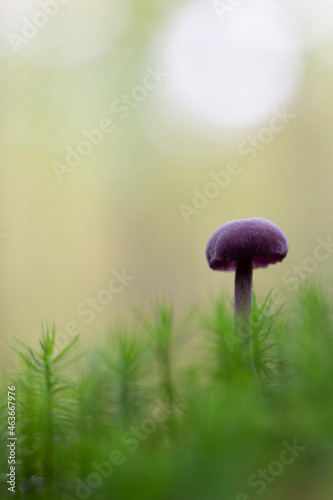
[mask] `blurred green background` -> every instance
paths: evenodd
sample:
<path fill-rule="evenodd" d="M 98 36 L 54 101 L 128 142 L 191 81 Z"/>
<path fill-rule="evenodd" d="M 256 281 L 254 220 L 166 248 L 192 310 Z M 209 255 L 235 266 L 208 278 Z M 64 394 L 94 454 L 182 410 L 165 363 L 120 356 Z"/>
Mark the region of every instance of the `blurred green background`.
<path fill-rule="evenodd" d="M 1 0 L 1 144 L 0 249 L 2 263 L 1 284 L 1 340 L 6 342 L 9 334 L 28 342 L 39 336 L 41 318 L 54 321 L 61 332 L 69 321 L 77 323 L 84 341 L 96 341 L 115 321 L 158 294 L 169 295 L 180 312 L 194 302 L 203 302 L 212 291 L 223 289 L 232 295 L 234 274 L 210 272 L 205 257 L 205 245 L 214 229 L 233 218 L 258 217 L 270 218 L 286 232 L 290 243 L 289 255 L 282 264 L 254 272 L 255 290 L 260 297 L 273 288 L 288 289 L 286 272 L 294 273 L 293 265 L 301 266 L 305 275 L 318 276 L 326 281 L 333 266 L 332 255 L 316 265 L 304 264 L 318 246 L 317 237 L 326 241 L 332 235 L 333 9 L 332 1 L 260 1 L 236 2 L 139 0 L 72 0 L 26 1 Z M 105 289 L 114 271 L 123 271 L 135 278 L 88 322 L 77 311 L 78 305 Z M 293 116 L 278 132 L 271 127 L 271 118 L 286 111 Z M 210 186 L 212 172 L 224 179 L 222 187 Z M 233 176 L 224 176 L 233 161 Z M 252 142 L 252 155 L 245 149 Z M 102 122 L 104 132 L 95 132 Z"/>

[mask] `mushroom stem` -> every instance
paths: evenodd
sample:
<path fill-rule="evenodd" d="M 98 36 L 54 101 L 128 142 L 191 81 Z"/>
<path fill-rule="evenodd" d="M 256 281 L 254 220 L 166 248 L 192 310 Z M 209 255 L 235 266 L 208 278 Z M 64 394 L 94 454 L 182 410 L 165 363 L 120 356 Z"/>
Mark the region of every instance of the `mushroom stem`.
<path fill-rule="evenodd" d="M 235 333 L 240 339 L 244 341 L 244 344 L 249 346 L 249 351 L 250 363 L 258 385 L 261 396 L 263 398 L 260 380 L 255 365 L 253 357 L 252 332 L 252 309 L 253 301 L 252 278 L 252 257 L 238 260 L 236 269 L 235 284 L 234 311 L 235 317 L 234 323 L 235 327 Z"/>
<path fill-rule="evenodd" d="M 245 341 L 249 341 L 251 334 L 251 318 L 253 297 L 252 286 L 252 259 L 250 256 L 249 258 L 245 258 L 238 261 L 236 270 L 235 281 L 234 310 L 236 334 L 241 337 Z"/>

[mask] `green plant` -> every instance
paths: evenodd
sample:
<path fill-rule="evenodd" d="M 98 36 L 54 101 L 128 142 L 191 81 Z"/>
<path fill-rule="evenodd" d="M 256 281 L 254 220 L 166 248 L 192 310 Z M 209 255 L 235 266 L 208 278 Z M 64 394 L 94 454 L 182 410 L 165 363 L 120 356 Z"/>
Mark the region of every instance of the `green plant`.
<path fill-rule="evenodd" d="M 179 500 L 183 498 L 217 500 L 254 500 L 260 490 L 262 499 L 296 498 L 326 500 L 332 491 L 333 435 L 333 395 L 331 387 L 333 376 L 333 305 L 319 287 L 308 284 L 302 288 L 286 310 L 277 309 L 271 296 L 260 302 L 255 299 L 252 312 L 253 338 L 252 358 L 260 382 L 265 404 L 258 399 L 258 385 L 247 365 L 249 360 L 233 330 L 233 317 L 225 302 L 220 297 L 190 319 L 185 327 L 192 332 L 180 343 L 178 332 L 184 328 L 175 320 L 173 308 L 166 302 L 155 302 L 150 312 L 140 312 L 139 328 L 124 326 L 110 333 L 105 344 L 78 357 L 72 353 L 79 343 L 77 337 L 60 352 L 56 353 L 56 330 L 44 324 L 39 347 L 33 349 L 19 342 L 14 349 L 20 361 L 19 369 L 14 373 L 3 371 L 0 398 L 0 447 L 6 451 L 7 427 L 7 386 L 15 383 L 17 398 L 17 497 L 51 500 L 68 500 L 121 498 L 127 500 Z M 0 498 L 10 498 L 6 483 L 7 453 L 0 453 Z M 280 461 L 280 456 L 287 456 L 289 464 Z"/>

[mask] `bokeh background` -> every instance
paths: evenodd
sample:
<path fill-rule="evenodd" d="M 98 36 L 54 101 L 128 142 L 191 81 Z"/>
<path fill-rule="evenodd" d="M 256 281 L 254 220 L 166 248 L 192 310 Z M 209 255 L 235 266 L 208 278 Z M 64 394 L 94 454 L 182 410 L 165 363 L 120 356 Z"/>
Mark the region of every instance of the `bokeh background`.
<path fill-rule="evenodd" d="M 301 266 L 304 274 L 328 282 L 333 265 L 332 254 L 316 265 L 309 263 L 320 238 L 326 241 L 333 233 L 332 217 L 333 149 L 333 1 L 324 0 L 167 1 L 163 0 L 1 0 L 1 194 L 0 198 L 1 310 L 1 340 L 6 343 L 11 334 L 29 343 L 39 337 L 41 319 L 55 322 L 60 332 L 69 321 L 78 324 L 83 340 L 95 342 L 114 323 L 158 295 L 169 296 L 180 313 L 192 303 L 203 304 L 212 293 L 222 290 L 232 297 L 234 274 L 210 272 L 205 259 L 205 245 L 214 229 L 232 219 L 256 216 L 273 220 L 287 233 L 291 249 L 284 263 L 255 272 L 255 290 L 262 298 L 271 288 L 282 289 L 288 287 L 285 273 L 295 273 L 293 266 Z M 115 272 L 123 271 L 135 278 L 87 323 L 77 312 L 78 305 L 103 291 Z M 212 172 L 224 179 L 219 188 L 212 186 Z M 285 122 L 277 120 L 279 131 L 272 130 L 272 117 L 283 115 Z M 102 125 L 107 132 L 95 132 Z M 6 346 L 0 356 L 9 354 Z"/>

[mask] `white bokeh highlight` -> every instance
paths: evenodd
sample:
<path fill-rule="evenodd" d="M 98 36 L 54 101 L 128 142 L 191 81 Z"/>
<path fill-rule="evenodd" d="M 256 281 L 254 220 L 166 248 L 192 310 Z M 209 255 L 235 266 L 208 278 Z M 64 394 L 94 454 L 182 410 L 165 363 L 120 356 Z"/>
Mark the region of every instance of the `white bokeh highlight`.
<path fill-rule="evenodd" d="M 219 15 L 214 1 L 202 1 L 188 2 L 172 14 L 163 31 L 158 37 L 153 50 L 163 69 L 170 73 L 159 95 L 158 107 L 163 112 L 168 121 L 189 126 L 197 131 L 206 133 L 210 130 L 247 128 L 259 123 L 271 116 L 275 108 L 288 104 L 294 96 L 300 81 L 302 62 L 302 54 L 298 25 L 283 7 L 275 0 L 247 0 L 223 16 Z"/>
<path fill-rule="evenodd" d="M 118 1 L 114 0 L 97 0 L 93 1 L 79 0 L 3 0 L 1 6 L 0 34 L 3 56 L 12 57 L 16 55 L 28 60 L 37 65 L 49 68 L 68 68 L 82 65 L 107 52 L 111 47 L 115 39 L 124 27 L 129 15 L 129 5 L 127 0 Z"/>

